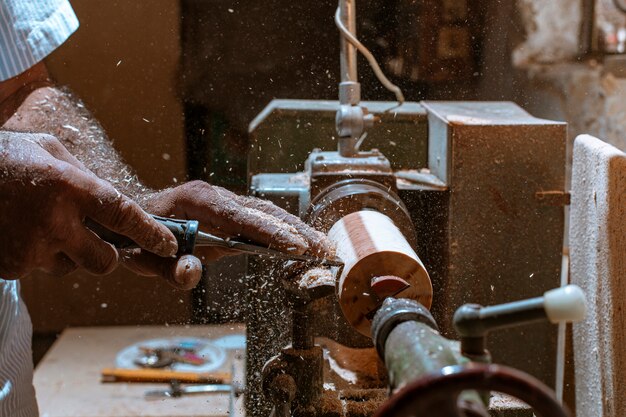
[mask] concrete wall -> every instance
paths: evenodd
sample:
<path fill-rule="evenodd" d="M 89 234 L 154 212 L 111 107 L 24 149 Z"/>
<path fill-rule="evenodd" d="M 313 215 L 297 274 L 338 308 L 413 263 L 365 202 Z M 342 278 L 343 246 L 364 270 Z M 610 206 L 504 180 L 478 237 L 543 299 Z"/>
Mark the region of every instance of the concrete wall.
<path fill-rule="evenodd" d="M 572 185 L 571 260 L 571 280 L 586 292 L 588 304 L 588 313 L 584 322 L 574 326 L 574 345 L 576 372 L 576 408 L 579 416 L 616 417 L 626 415 L 626 399 L 623 382 L 626 371 L 626 357 L 624 353 L 624 344 L 626 337 L 626 295 L 624 281 L 626 277 L 626 178 L 626 154 L 619 150 L 589 135 L 581 135 L 575 141 Z"/>
<path fill-rule="evenodd" d="M 183 179 L 185 173 L 182 107 L 177 95 L 177 74 L 180 55 L 180 13 L 178 0 L 113 0 L 107 1 L 71 0 L 82 26 L 61 48 L 53 53 L 46 61 L 52 75 L 60 84 L 68 86 L 83 99 L 102 124 L 126 161 L 137 170 L 139 177 L 151 186 L 161 188 Z M 22 281 L 22 291 L 30 310 L 36 332 L 54 332 L 68 325 L 159 323 L 186 320 L 189 316 L 190 293 L 175 291 L 158 279 L 137 277 L 122 269 L 106 277 L 96 277 L 83 273 L 76 273 L 64 278 L 53 278 L 40 274 Z"/>
<path fill-rule="evenodd" d="M 619 55 L 605 55 L 601 53 L 582 54 L 580 47 L 584 37 L 580 32 L 585 25 L 582 0 L 558 0 L 547 2 L 540 0 L 518 0 L 510 12 L 520 20 L 518 42 L 511 46 L 511 63 L 518 72 L 519 83 L 516 89 L 516 96 L 525 96 L 531 108 L 537 109 L 540 116 L 547 117 L 545 113 L 560 114 L 569 125 L 570 144 L 578 134 L 589 134 L 599 137 L 621 149 L 626 149 L 626 61 Z M 610 1 L 598 0 L 596 8 L 598 27 L 606 28 L 607 16 L 625 16 L 614 8 Z M 595 31 L 599 39 L 605 37 L 597 27 Z M 600 40 L 595 48 L 607 48 Z"/>

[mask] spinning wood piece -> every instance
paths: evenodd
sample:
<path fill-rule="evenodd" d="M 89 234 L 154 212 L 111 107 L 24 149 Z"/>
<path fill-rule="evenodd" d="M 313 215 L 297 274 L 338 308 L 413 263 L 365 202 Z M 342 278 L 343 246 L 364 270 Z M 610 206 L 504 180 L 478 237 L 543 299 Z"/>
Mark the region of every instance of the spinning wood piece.
<path fill-rule="evenodd" d="M 334 225 L 329 232 L 328 237 L 337 246 L 337 254 L 345 263 L 337 288 L 340 306 L 346 319 L 362 334 L 370 336 L 371 320 L 365 316 L 378 305 L 381 297 L 390 296 L 389 291 L 393 292 L 392 286 L 397 290 L 401 282 L 390 278 L 399 278 L 411 286 L 400 293 L 396 297 L 414 299 L 430 309 L 432 298 L 432 286 L 428 274 L 420 260 L 395 224 L 386 215 L 373 211 L 361 211 L 345 216 Z M 372 282 L 375 277 L 380 278 Z"/>

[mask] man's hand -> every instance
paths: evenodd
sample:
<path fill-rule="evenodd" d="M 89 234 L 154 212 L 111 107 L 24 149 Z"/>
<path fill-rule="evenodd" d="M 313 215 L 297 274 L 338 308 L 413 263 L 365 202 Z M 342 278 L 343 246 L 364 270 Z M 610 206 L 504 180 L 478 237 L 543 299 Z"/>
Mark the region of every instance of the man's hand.
<path fill-rule="evenodd" d="M 177 251 L 176 240 L 169 230 L 146 214 L 137 204 L 118 192 L 107 182 L 96 177 L 65 149 L 57 139 L 49 135 L 0 131 L 0 238 L 0 277 L 7 279 L 20 278 L 36 268 L 57 275 L 63 275 L 81 266 L 91 273 L 104 274 L 111 272 L 118 263 L 118 254 L 113 246 L 105 242 L 84 226 L 84 219 L 88 218 L 115 232 L 131 238 L 143 248 L 159 256 L 172 257 Z"/>
<path fill-rule="evenodd" d="M 167 189 L 147 197 L 143 205 L 150 213 L 166 217 L 174 217 L 184 219 L 194 219 L 199 221 L 201 229 L 221 237 L 230 237 L 248 240 L 279 250 L 299 254 L 308 253 L 319 256 L 331 255 L 332 249 L 325 235 L 308 226 L 295 216 L 267 201 L 237 195 L 221 187 L 213 186 L 201 181 L 193 181 L 171 189 Z M 200 278 L 201 272 L 200 263 L 189 255 L 178 260 L 164 259 L 137 251 L 132 251 L 123 256 L 124 264 L 136 272 L 146 275 L 162 275 L 170 281 L 183 285 L 187 281 L 187 287 L 194 287 Z M 215 248 L 198 248 L 195 255 L 204 262 L 239 253 Z"/>

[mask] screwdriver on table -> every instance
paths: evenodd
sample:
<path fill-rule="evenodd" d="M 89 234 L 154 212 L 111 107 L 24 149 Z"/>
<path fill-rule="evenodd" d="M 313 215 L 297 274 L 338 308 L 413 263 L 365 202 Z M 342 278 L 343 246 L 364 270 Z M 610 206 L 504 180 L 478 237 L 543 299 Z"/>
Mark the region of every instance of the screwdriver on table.
<path fill-rule="evenodd" d="M 219 247 L 251 254 L 289 260 L 311 262 L 328 266 L 340 266 L 344 264 L 338 257 L 331 258 L 320 258 L 313 256 L 282 252 L 271 248 L 233 240 L 221 238 L 199 230 L 199 222 L 195 220 L 174 219 L 151 215 L 154 219 L 167 227 L 176 238 L 178 245 L 178 255 L 192 254 L 196 246 L 206 246 Z M 120 249 L 140 248 L 135 242 L 128 238 L 113 232 L 93 222 L 86 222 L 87 226 L 104 240 Z"/>

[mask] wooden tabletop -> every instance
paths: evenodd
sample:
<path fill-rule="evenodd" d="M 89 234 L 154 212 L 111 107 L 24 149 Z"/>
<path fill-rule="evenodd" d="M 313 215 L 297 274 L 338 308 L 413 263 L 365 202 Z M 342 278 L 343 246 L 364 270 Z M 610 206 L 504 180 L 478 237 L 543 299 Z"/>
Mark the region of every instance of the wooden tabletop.
<path fill-rule="evenodd" d="M 155 400 L 145 400 L 144 395 L 147 390 L 168 388 L 167 384 L 123 383 L 100 383 L 100 372 L 103 368 L 114 367 L 117 353 L 129 345 L 149 339 L 183 336 L 214 339 L 229 335 L 245 335 L 245 326 L 238 324 L 206 326 L 154 326 L 94 327 L 72 328 L 65 330 L 35 370 L 34 380 L 41 417 L 129 417 L 133 416 L 152 417 L 190 417 L 229 416 L 229 395 L 225 393 L 188 396 Z M 229 358 L 220 370 L 230 371 L 234 362 L 236 367 L 235 380 L 243 378 L 245 349 L 229 350 Z M 235 403 L 235 415 L 242 410 L 243 398 Z"/>

